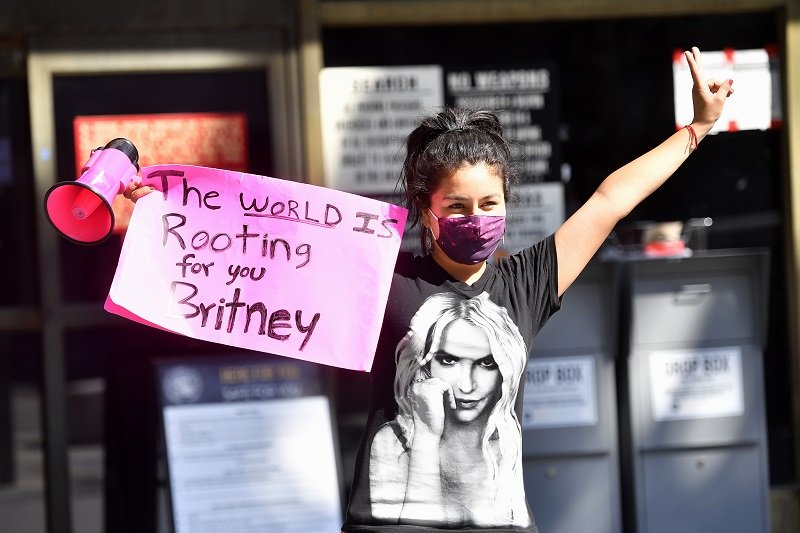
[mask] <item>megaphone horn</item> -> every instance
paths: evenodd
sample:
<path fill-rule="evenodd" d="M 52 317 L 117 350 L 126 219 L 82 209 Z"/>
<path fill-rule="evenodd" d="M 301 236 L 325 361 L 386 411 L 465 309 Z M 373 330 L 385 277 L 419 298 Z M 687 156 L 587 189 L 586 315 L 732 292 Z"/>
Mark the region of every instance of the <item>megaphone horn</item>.
<path fill-rule="evenodd" d="M 114 225 L 114 216 L 111 203 L 116 195 L 124 191 L 138 171 L 138 150 L 128 139 L 118 138 L 111 141 L 102 148 L 95 149 L 82 169 L 80 177 L 74 181 L 61 182 L 51 187 L 45 195 L 45 210 L 49 221 L 60 234 L 69 240 L 81 244 L 96 244 L 102 242 L 111 235 Z"/>

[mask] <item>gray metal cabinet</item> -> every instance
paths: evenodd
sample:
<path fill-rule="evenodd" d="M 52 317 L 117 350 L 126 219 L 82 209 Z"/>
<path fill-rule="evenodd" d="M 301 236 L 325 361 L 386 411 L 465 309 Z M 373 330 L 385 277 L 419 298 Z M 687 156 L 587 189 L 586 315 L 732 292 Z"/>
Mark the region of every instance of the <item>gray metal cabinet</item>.
<path fill-rule="evenodd" d="M 623 435 L 623 457 L 627 531 L 642 533 L 767 533 L 769 529 L 768 502 L 768 474 L 762 354 L 766 321 L 767 253 L 730 251 L 709 253 L 685 259 L 640 261 L 629 264 L 629 316 L 625 317 L 629 330 L 626 362 L 621 368 L 621 400 Z"/>
<path fill-rule="evenodd" d="M 529 361 L 523 400 L 523 458 L 526 494 L 540 531 L 548 533 L 619 533 L 621 529 L 621 505 L 618 456 L 618 441 L 614 359 L 616 352 L 616 308 L 617 300 L 616 267 L 611 264 L 592 263 L 565 294 L 561 310 L 552 317 L 536 338 Z"/>

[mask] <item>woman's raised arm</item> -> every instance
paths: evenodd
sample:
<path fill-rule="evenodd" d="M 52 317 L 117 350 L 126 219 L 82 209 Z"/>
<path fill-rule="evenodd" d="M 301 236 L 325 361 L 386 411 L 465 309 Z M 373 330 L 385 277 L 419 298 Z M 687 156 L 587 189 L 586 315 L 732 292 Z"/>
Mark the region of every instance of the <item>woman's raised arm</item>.
<path fill-rule="evenodd" d="M 694 83 L 692 94 L 694 117 L 690 125 L 676 132 L 658 146 L 609 175 L 585 204 L 574 213 L 555 233 L 555 238 L 558 261 L 558 295 L 563 294 L 585 267 L 618 222 L 669 178 L 687 158 L 709 131 L 721 114 L 727 97 L 732 94 L 732 81 L 705 80 L 699 50 L 694 46 L 690 52 L 685 52 Z"/>

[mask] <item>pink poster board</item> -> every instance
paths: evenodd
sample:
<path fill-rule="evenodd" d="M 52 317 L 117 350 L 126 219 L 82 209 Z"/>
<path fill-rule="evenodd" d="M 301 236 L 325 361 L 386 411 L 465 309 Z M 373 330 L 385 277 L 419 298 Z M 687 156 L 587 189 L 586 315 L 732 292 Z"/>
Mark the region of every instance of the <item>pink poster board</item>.
<path fill-rule="evenodd" d="M 199 339 L 355 370 L 370 370 L 382 321 L 392 275 L 408 211 L 395 205 L 331 189 L 240 172 L 181 165 L 159 165 L 142 168 L 142 182 L 159 189 L 137 201 L 106 304 L 108 311 L 145 324 Z"/>

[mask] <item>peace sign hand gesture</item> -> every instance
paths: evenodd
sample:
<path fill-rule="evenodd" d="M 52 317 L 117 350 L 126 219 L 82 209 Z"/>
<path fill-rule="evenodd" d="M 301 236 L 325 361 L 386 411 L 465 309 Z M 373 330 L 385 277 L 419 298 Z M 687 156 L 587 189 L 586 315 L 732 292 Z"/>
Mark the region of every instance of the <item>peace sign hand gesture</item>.
<path fill-rule="evenodd" d="M 702 64 L 700 50 L 696 47 L 692 47 L 691 51 L 684 51 L 694 83 L 692 95 L 694 116 L 692 123 L 698 130 L 698 136 L 704 136 L 719 118 L 722 113 L 727 97 L 733 94 L 732 84 L 733 80 L 729 79 L 722 81 L 714 79 L 705 79 Z"/>

